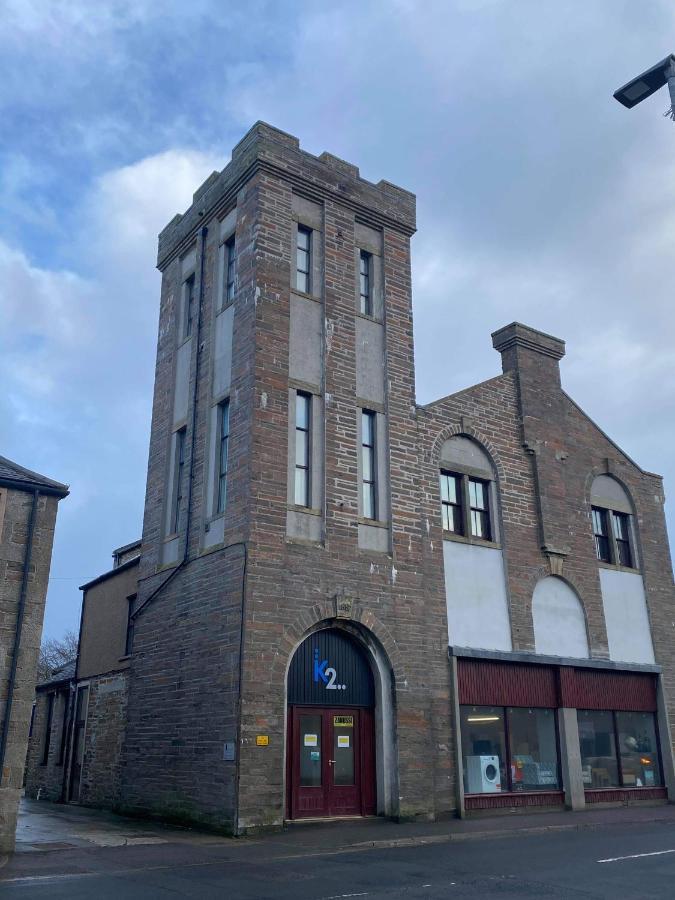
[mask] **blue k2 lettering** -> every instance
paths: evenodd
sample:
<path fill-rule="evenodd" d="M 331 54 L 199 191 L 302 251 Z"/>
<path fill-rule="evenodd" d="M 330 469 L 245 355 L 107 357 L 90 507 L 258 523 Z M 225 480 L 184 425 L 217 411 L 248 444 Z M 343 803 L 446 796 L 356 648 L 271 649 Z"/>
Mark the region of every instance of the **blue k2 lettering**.
<path fill-rule="evenodd" d="M 320 656 L 319 647 L 314 648 L 314 659 L 313 672 L 314 682 L 318 684 L 322 682 L 327 690 L 346 690 L 346 685 L 336 683 L 337 674 L 335 668 L 328 667 L 328 659 L 320 660 Z"/>

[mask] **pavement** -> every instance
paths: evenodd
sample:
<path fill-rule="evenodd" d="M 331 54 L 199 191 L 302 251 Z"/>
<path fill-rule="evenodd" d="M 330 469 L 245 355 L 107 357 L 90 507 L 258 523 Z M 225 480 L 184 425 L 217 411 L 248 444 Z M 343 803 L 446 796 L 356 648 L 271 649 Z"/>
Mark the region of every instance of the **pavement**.
<path fill-rule="evenodd" d="M 291 825 L 281 831 L 236 839 L 117 816 L 105 811 L 24 800 L 17 835 L 17 852 L 0 867 L 0 897 L 90 898 L 219 897 L 247 898 L 284 897 L 318 900 L 352 897 L 445 897 L 449 896 L 574 897 L 673 897 L 675 877 L 675 806 L 664 805 L 594 809 L 579 813 L 548 812 L 440 822 L 399 824 L 378 818 Z"/>

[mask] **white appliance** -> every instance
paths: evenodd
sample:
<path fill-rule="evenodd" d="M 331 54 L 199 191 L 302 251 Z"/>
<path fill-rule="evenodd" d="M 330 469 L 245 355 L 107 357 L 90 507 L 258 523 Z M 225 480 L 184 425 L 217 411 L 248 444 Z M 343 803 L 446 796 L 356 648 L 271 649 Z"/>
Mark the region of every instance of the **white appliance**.
<path fill-rule="evenodd" d="M 499 757 L 495 755 L 467 756 L 467 771 L 468 793 L 489 793 L 501 791 L 501 782 Z"/>

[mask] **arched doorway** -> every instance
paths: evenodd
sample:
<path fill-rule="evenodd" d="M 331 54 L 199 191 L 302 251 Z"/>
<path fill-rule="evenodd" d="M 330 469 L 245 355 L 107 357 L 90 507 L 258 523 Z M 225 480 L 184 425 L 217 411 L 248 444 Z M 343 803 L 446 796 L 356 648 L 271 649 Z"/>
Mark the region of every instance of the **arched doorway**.
<path fill-rule="evenodd" d="M 288 672 L 287 815 L 291 819 L 318 817 L 371 815 L 376 813 L 375 691 L 373 674 L 364 652 L 350 636 L 336 629 L 325 629 L 310 635 L 296 650 Z"/>

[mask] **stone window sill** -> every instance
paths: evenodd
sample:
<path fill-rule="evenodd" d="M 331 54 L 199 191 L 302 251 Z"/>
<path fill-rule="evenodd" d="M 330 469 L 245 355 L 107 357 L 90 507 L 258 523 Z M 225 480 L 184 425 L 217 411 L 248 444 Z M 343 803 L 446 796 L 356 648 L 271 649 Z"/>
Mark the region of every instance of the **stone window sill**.
<path fill-rule="evenodd" d="M 633 567 L 627 567 L 598 560 L 598 567 L 604 569 L 618 571 L 633 574 L 641 574 L 641 570 L 637 568 Z"/>
<path fill-rule="evenodd" d="M 459 543 L 467 544 L 494 549 L 501 549 L 501 544 L 498 542 L 485 540 L 475 537 L 470 537 L 443 530 L 443 540 L 451 541 Z"/>

